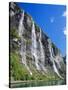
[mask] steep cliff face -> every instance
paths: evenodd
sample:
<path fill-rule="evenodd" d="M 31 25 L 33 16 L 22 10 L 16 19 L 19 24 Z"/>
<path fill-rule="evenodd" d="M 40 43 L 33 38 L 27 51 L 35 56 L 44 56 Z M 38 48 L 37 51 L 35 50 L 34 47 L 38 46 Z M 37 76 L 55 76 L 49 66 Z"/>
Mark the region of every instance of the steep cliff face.
<path fill-rule="evenodd" d="M 23 78 L 23 74 L 25 76 L 26 74 L 31 76 L 31 79 L 37 79 L 38 76 L 38 79 L 43 79 L 43 77 L 49 79 L 53 79 L 57 78 L 64 79 L 65 77 L 65 64 L 63 60 L 62 56 L 58 48 L 53 44 L 48 36 L 44 34 L 40 27 L 34 22 L 33 18 L 29 15 L 23 10 L 22 10 L 18 7 L 16 3 L 10 3 L 9 6 L 9 10 L 10 26 L 10 62 L 11 68 L 10 66 L 11 73 L 11 77 L 12 75 L 13 80 L 28 80 L 28 78 L 26 79 Z M 16 66 L 13 66 L 17 64 L 18 64 L 17 67 L 17 68 L 19 67 L 18 71 L 17 69 L 16 71 Z M 19 79 L 19 77 L 15 77 L 17 76 L 16 73 L 21 75 Z M 16 62 L 14 61 L 17 60 Z M 22 75 L 21 73 L 22 71 Z M 17 62 L 19 63 L 16 63 Z"/>

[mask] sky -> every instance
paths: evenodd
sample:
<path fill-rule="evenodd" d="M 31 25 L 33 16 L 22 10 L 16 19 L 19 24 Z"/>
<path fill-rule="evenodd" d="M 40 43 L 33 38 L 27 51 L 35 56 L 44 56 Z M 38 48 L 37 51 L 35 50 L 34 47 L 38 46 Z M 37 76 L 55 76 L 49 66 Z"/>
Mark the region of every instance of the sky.
<path fill-rule="evenodd" d="M 48 37 L 49 35 L 49 37 L 52 41 L 57 47 L 58 49 L 59 47 L 60 51 L 64 57 L 66 54 L 66 6 L 62 5 L 58 5 L 46 4 L 39 4 L 25 3 L 19 3 L 18 1 L 17 5 L 18 3 L 18 6 L 30 15 L 31 15 L 33 19 L 36 23 L 43 31 L 43 32 L 47 34 Z"/>

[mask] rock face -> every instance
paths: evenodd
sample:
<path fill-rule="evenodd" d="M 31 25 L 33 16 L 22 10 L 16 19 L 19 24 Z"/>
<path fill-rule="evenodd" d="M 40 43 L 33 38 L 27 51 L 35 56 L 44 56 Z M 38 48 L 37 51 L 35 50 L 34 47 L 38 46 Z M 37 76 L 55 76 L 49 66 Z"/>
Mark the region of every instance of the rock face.
<path fill-rule="evenodd" d="M 20 9 L 17 5 L 17 4 L 12 2 L 12 3 L 9 4 L 9 10 L 10 26 L 10 52 L 15 52 L 19 54 L 20 56 L 20 63 L 26 68 L 30 75 L 33 75 L 35 71 L 42 74 L 43 75 L 51 75 L 56 76 L 61 79 L 65 79 L 65 64 L 63 60 L 63 58 L 58 48 L 53 44 L 48 36 L 44 34 L 40 27 L 38 26 L 37 25 L 34 21 L 32 17 L 25 12 L 25 11 Z"/>

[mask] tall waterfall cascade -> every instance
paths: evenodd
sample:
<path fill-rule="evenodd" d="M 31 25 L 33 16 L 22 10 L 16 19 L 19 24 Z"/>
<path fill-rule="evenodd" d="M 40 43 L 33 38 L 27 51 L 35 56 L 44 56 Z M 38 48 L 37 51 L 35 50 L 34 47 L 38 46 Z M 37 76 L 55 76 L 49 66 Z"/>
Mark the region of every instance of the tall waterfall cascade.
<path fill-rule="evenodd" d="M 38 60 L 37 49 L 37 42 L 36 38 L 35 27 L 34 22 L 33 20 L 32 29 L 32 54 L 35 60 L 35 63 L 37 70 L 40 70 L 40 68 L 38 64 Z"/>
<path fill-rule="evenodd" d="M 27 64 L 26 59 L 26 43 L 24 37 L 23 39 L 24 27 L 23 23 L 24 17 L 24 11 L 23 11 L 19 24 L 19 35 L 21 38 L 21 48 L 20 53 L 22 58 L 22 62 L 26 67 L 30 74 L 32 75 L 32 73 Z"/>
<path fill-rule="evenodd" d="M 40 31 L 40 35 L 39 39 L 40 47 L 40 53 L 41 65 L 42 69 L 46 72 L 46 69 L 44 65 L 45 63 L 45 55 L 42 42 L 42 37 L 41 28 Z"/>

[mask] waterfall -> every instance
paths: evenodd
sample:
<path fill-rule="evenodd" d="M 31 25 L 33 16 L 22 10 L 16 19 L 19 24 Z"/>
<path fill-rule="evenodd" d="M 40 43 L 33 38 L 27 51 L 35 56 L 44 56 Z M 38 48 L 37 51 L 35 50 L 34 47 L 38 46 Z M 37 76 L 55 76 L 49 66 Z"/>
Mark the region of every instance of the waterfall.
<path fill-rule="evenodd" d="M 21 48 L 20 53 L 22 58 L 22 62 L 26 67 L 30 74 L 32 75 L 32 73 L 29 68 L 26 61 L 26 42 L 23 36 L 24 32 L 24 27 L 23 23 L 24 17 L 24 13 L 23 11 L 19 24 L 19 35 L 21 39 Z"/>
<path fill-rule="evenodd" d="M 42 42 L 41 41 L 42 37 L 41 30 L 40 28 L 40 36 L 39 40 L 40 46 L 40 52 L 41 62 L 41 66 L 44 71 L 46 71 L 44 64 L 45 64 L 45 55 Z"/>
<path fill-rule="evenodd" d="M 50 60 L 51 60 L 53 64 L 53 68 L 55 72 L 59 77 L 63 79 L 63 78 L 59 73 L 55 64 L 54 60 L 55 58 L 53 56 L 53 51 L 52 44 L 50 40 L 51 39 L 48 39 L 49 45 L 50 56 Z"/>
<path fill-rule="evenodd" d="M 36 38 L 35 27 L 34 22 L 33 20 L 32 29 L 32 46 L 31 51 L 34 58 L 32 59 L 35 59 L 35 63 L 37 70 L 40 70 L 38 63 L 38 59 L 37 50 L 37 43 Z"/>
<path fill-rule="evenodd" d="M 59 68 L 61 69 L 61 67 L 59 59 L 61 59 L 59 55 L 59 53 L 55 58 L 55 62 L 57 63 Z"/>
<path fill-rule="evenodd" d="M 22 14 L 21 13 L 21 18 L 19 24 L 19 35 L 21 38 L 24 30 L 23 22 L 24 18 L 24 10 Z"/>
<path fill-rule="evenodd" d="M 26 64 L 26 47 L 24 39 L 22 35 L 23 35 L 24 29 L 23 21 L 24 19 L 24 10 L 22 14 L 21 13 L 21 18 L 19 24 L 19 35 L 21 38 L 21 49 L 20 53 L 22 57 L 22 63 L 25 64 Z"/>

